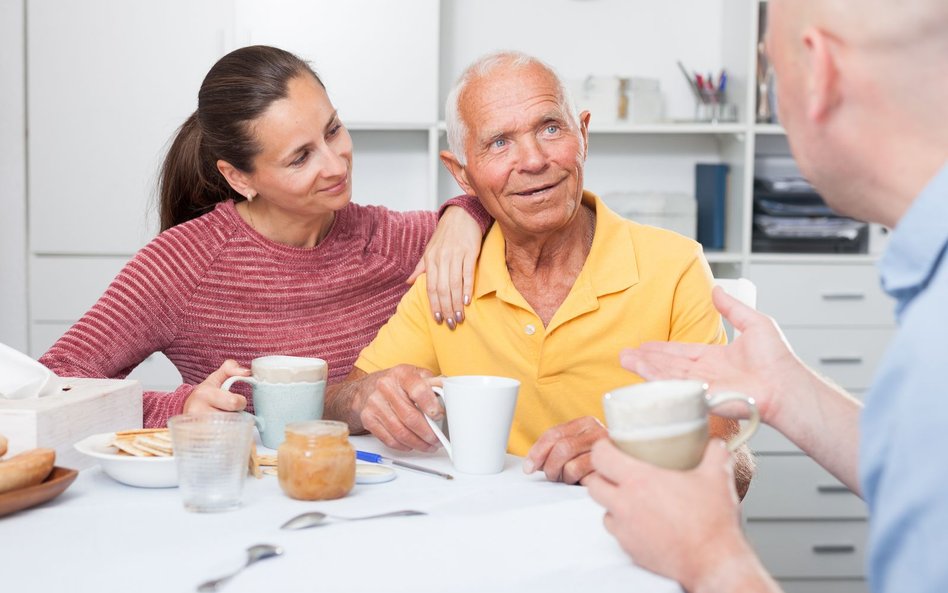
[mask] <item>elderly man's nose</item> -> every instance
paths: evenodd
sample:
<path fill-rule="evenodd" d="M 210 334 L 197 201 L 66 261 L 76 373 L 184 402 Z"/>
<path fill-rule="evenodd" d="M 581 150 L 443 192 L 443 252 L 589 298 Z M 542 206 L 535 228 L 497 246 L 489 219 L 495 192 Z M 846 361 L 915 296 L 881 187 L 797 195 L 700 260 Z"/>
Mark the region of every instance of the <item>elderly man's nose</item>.
<path fill-rule="evenodd" d="M 538 171 L 543 169 L 547 163 L 547 156 L 539 142 L 534 141 L 522 144 L 521 147 L 519 162 L 521 170 L 528 171 Z"/>

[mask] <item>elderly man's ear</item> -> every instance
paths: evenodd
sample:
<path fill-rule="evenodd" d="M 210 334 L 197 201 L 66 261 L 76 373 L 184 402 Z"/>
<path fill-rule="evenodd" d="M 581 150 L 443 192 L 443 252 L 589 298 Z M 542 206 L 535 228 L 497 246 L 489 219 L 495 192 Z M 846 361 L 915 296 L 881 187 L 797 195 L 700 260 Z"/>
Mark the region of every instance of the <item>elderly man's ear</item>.
<path fill-rule="evenodd" d="M 440 158 L 442 162 L 455 179 L 464 192 L 469 195 L 476 195 L 473 187 L 468 181 L 466 169 L 452 152 L 445 150 L 440 152 Z"/>
<path fill-rule="evenodd" d="M 579 119 L 580 131 L 583 142 L 583 160 L 585 161 L 588 155 L 588 130 L 591 117 L 591 113 L 586 109 L 579 114 Z"/>

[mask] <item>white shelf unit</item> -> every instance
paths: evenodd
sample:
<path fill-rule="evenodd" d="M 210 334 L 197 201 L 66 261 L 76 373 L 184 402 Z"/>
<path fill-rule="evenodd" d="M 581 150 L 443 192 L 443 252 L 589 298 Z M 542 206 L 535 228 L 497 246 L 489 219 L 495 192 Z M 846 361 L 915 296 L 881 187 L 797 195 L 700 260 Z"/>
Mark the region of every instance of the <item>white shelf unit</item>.
<path fill-rule="evenodd" d="M 276 44 L 314 61 L 355 141 L 354 197 L 357 202 L 382 204 L 397 209 L 433 208 L 459 192 L 455 182 L 440 164 L 439 151 L 446 148 L 442 101 L 464 65 L 487 51 L 518 48 L 550 62 L 567 78 L 601 75 L 641 75 L 661 79 L 670 123 L 630 125 L 592 117 L 585 187 L 600 194 L 612 191 L 671 191 L 693 193 L 696 162 L 722 162 L 730 165 L 725 250 L 705 253 L 717 276 L 745 276 L 758 283 L 761 308 L 807 341 L 806 331 L 833 328 L 832 324 L 795 324 L 786 309 L 769 310 L 771 299 L 793 281 L 809 286 L 809 270 L 829 268 L 831 279 L 871 278 L 875 255 L 768 254 L 751 252 L 754 160 L 761 151 L 786 150 L 781 126 L 754 122 L 759 0 L 684 0 L 668 3 L 577 2 L 572 0 L 403 0 L 275 0 L 266 4 L 249 0 L 143 0 L 139 2 L 25 0 L 27 175 L 29 299 L 21 314 L 29 320 L 29 351 L 37 357 L 92 304 L 121 266 L 156 230 L 153 181 L 171 132 L 193 111 L 200 81 L 214 60 L 233 48 L 253 43 Z M 728 68 L 731 101 L 739 108 L 736 123 L 686 122 L 694 102 L 674 62 L 679 59 L 700 71 Z M 803 563 L 780 575 L 787 590 L 863 591 L 861 573 L 832 578 Z M 874 309 L 848 321 L 848 329 L 864 329 L 863 338 L 877 346 L 891 328 L 890 315 Z M 761 432 L 761 473 L 766 476 L 771 458 L 802 454 Z M 135 372 L 156 389 L 175 381 L 160 356 Z M 833 332 L 827 332 L 821 344 L 844 346 Z M 874 302 L 880 292 L 868 286 L 865 298 Z"/>

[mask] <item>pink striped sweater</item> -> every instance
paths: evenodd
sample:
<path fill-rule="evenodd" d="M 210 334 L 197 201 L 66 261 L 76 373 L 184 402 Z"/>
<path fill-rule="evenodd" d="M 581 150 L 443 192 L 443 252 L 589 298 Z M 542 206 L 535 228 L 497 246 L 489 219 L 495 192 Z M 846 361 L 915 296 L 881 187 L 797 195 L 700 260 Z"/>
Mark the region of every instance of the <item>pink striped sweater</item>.
<path fill-rule="evenodd" d="M 435 212 L 394 212 L 381 207 L 350 204 L 338 213 L 329 234 L 314 248 L 297 248 L 273 242 L 260 235 L 239 216 L 233 202 L 224 202 L 207 214 L 163 232 L 136 254 L 118 275 L 97 303 L 49 349 L 39 361 L 62 377 L 123 378 L 152 353 L 162 351 L 178 368 L 184 383 L 172 392 L 146 392 L 144 396 L 144 426 L 163 427 L 171 416 L 180 413 L 190 392 L 229 357 L 248 367 L 254 357 L 269 354 L 316 356 L 328 360 L 331 384 L 347 376 L 356 358 L 394 311 L 408 287 L 405 282 L 419 260 L 438 220 Z M 465 208 L 486 228 L 490 219 L 475 198 L 463 196 L 448 202 Z M 250 396 L 244 383 L 233 389 Z"/>

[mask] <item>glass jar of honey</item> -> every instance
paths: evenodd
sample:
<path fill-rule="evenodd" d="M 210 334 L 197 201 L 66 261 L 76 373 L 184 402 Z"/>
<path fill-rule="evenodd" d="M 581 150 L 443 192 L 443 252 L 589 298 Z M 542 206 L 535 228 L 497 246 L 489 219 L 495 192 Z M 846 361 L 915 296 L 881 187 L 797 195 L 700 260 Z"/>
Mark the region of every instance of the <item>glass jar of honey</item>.
<path fill-rule="evenodd" d="M 291 498 L 305 500 L 324 500 L 342 498 L 352 489 L 355 481 L 355 452 L 348 439 L 348 426 L 343 422 L 323 420 L 292 422 L 285 427 L 286 440 L 278 447 L 278 477 L 281 488 Z"/>

